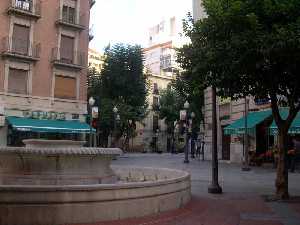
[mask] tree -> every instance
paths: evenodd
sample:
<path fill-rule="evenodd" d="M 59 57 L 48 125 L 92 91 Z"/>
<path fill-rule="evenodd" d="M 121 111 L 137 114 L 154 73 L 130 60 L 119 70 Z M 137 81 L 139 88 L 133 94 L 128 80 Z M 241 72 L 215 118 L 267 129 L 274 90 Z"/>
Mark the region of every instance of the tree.
<path fill-rule="evenodd" d="M 185 34 L 191 38 L 191 43 L 180 49 L 179 60 L 182 67 L 187 70 L 205 86 L 213 86 L 217 88 L 219 96 L 237 98 L 250 95 L 256 98 L 270 98 L 273 116 L 279 131 L 279 161 L 277 169 L 276 186 L 276 194 L 279 199 L 289 198 L 288 187 L 287 146 L 288 131 L 300 108 L 300 81 L 298 72 L 300 68 L 300 1 L 294 0 L 204 0 L 203 3 L 208 17 L 193 23 L 190 17 L 185 23 Z M 279 109 L 281 102 L 285 102 L 289 109 L 289 114 L 287 118 L 282 118 Z"/>
<path fill-rule="evenodd" d="M 190 73 L 190 70 L 184 70 L 181 72 L 176 74 L 176 79 L 172 82 L 172 86 L 176 92 L 178 97 L 179 96 L 184 96 L 184 97 L 190 104 L 190 111 L 195 113 L 196 117 L 194 118 L 193 127 L 196 132 L 198 132 L 200 123 L 204 121 L 204 117 L 202 111 L 202 109 L 204 105 L 204 89 L 205 89 L 203 85 L 199 85 L 201 84 L 201 82 L 197 80 L 197 77 L 193 77 L 193 73 Z M 183 105 L 182 103 L 181 108 L 182 110 Z"/>
<path fill-rule="evenodd" d="M 159 115 L 160 119 L 164 119 L 165 122 L 167 126 L 167 129 L 168 133 L 173 133 L 174 129 L 174 122 L 179 120 L 179 113 L 182 108 L 185 101 L 185 99 L 183 95 L 179 95 L 173 87 L 169 85 L 167 88 L 160 91 L 160 100 Z"/>
<path fill-rule="evenodd" d="M 147 74 L 144 73 L 143 58 L 142 50 L 140 46 L 136 46 L 117 44 L 111 47 L 107 47 L 105 51 L 105 57 L 103 69 L 98 79 L 94 78 L 89 86 L 89 95 L 95 95 L 99 99 L 100 109 L 99 127 L 106 137 L 111 133 L 114 128 L 114 119 L 113 109 L 115 105 L 118 109 L 118 113 L 121 119 L 118 129 L 117 137 L 119 138 L 128 131 L 129 127 L 135 127 L 135 123 L 142 120 L 146 116 L 147 110 L 147 106 L 146 98 L 148 91 L 148 87 Z M 133 121 L 133 125 L 129 124 L 129 120 Z M 128 134 L 127 139 L 129 140 Z"/>

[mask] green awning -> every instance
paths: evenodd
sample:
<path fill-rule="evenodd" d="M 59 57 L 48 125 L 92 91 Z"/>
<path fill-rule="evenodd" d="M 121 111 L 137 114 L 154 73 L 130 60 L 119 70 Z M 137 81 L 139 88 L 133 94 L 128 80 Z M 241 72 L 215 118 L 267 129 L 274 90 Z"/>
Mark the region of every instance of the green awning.
<path fill-rule="evenodd" d="M 292 123 L 291 126 L 289 130 L 289 134 L 300 134 L 300 113 L 299 111 L 296 117 Z M 274 120 L 273 122 L 269 128 L 269 134 L 272 135 L 276 135 L 278 132 L 278 128 Z M 283 119 L 286 119 L 288 117 L 289 109 L 285 108 L 280 110 L 280 114 Z"/>
<path fill-rule="evenodd" d="M 247 134 L 249 134 L 254 135 L 256 131 L 256 125 L 260 123 L 266 119 L 272 116 L 272 114 L 271 110 L 268 110 L 264 111 L 250 112 L 247 117 Z M 235 121 L 224 129 L 225 136 L 226 135 L 231 135 L 235 134 L 236 135 L 241 134 L 245 134 L 245 117 L 243 117 Z"/>
<path fill-rule="evenodd" d="M 53 120 L 43 120 L 27 118 L 15 117 L 10 117 L 10 116 L 6 118 L 8 123 L 12 126 L 13 129 L 20 131 L 42 132 L 49 133 L 84 133 L 95 132 L 95 128 L 91 130 L 91 128 L 88 124 L 77 121 L 73 121 Z"/>

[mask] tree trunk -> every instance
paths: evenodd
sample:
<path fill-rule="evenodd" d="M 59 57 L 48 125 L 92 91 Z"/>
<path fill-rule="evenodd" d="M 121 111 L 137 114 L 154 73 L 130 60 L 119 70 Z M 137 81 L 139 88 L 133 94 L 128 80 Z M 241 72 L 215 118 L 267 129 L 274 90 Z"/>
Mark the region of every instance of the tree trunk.
<path fill-rule="evenodd" d="M 287 199 L 289 198 L 288 185 L 288 171 L 287 154 L 288 148 L 287 150 L 288 142 L 288 133 L 287 129 L 281 128 L 279 128 L 279 149 L 278 164 L 277 168 L 276 187 L 276 194 L 277 198 L 282 199 Z"/>

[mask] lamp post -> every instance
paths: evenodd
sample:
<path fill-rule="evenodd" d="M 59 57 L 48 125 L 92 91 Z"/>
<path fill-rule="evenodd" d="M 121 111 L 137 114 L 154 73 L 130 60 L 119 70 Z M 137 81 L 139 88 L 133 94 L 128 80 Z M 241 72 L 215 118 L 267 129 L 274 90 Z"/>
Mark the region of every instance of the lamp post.
<path fill-rule="evenodd" d="M 211 193 L 218 194 L 222 193 L 222 189 L 219 184 L 218 181 L 218 158 L 217 139 L 217 120 L 216 101 L 216 88 L 214 87 L 212 87 L 212 181 L 209 187 L 208 188 L 208 192 Z"/>
<path fill-rule="evenodd" d="M 132 142 L 131 145 L 132 143 L 131 150 L 133 150 L 133 139 L 132 135 L 133 137 L 132 132 L 133 134 L 132 127 L 133 121 L 134 120 L 130 119 L 128 121 L 129 126 L 128 129 L 128 135 L 127 133 L 128 139 L 128 151 L 130 148 L 130 137 L 132 138 Z"/>
<path fill-rule="evenodd" d="M 93 107 L 95 103 L 95 99 L 92 97 L 90 97 L 88 101 L 90 109 L 90 131 L 89 142 L 89 146 L 91 147 L 93 146 L 92 133 L 92 119 L 93 121 L 92 114 L 92 107 Z"/>
<path fill-rule="evenodd" d="M 195 158 L 195 140 L 193 130 L 193 125 L 194 119 L 196 116 L 196 115 L 193 111 L 191 114 L 191 122 L 190 126 L 191 132 L 190 131 L 191 135 L 191 158 Z"/>
<path fill-rule="evenodd" d="M 249 103 L 247 97 L 245 97 L 245 114 L 244 118 L 245 116 L 244 127 L 245 125 L 244 138 L 244 164 L 242 168 L 242 171 L 249 171 L 252 169 L 249 166 L 249 154 L 248 137 L 248 105 Z"/>
<path fill-rule="evenodd" d="M 187 100 L 184 104 L 184 108 L 186 112 L 185 119 L 185 130 L 186 140 L 185 147 L 184 152 L 185 150 L 185 156 L 184 163 L 189 163 L 188 152 L 188 142 L 189 142 L 188 138 L 189 140 L 188 135 L 189 130 L 188 121 L 188 110 L 190 105 L 188 101 Z"/>
<path fill-rule="evenodd" d="M 116 113 L 118 113 L 118 109 L 115 105 L 113 109 L 114 117 L 114 121 L 113 121 L 114 123 L 113 130 L 112 134 L 113 132 L 112 139 L 113 139 L 112 143 L 112 147 L 115 147 L 116 135 L 116 127 L 117 119 L 118 115 L 120 119 L 120 116 Z"/>

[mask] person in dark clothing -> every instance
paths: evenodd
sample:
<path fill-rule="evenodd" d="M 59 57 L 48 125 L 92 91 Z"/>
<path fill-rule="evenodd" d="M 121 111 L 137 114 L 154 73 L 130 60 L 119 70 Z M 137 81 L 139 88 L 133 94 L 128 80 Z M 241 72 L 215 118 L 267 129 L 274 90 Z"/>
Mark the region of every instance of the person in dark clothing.
<path fill-rule="evenodd" d="M 296 162 L 296 155 L 299 154 L 300 150 L 300 141 L 299 141 L 295 139 L 293 141 L 293 145 L 294 145 L 293 149 L 289 150 L 288 153 L 288 154 L 290 158 L 290 172 L 295 172 Z"/>

